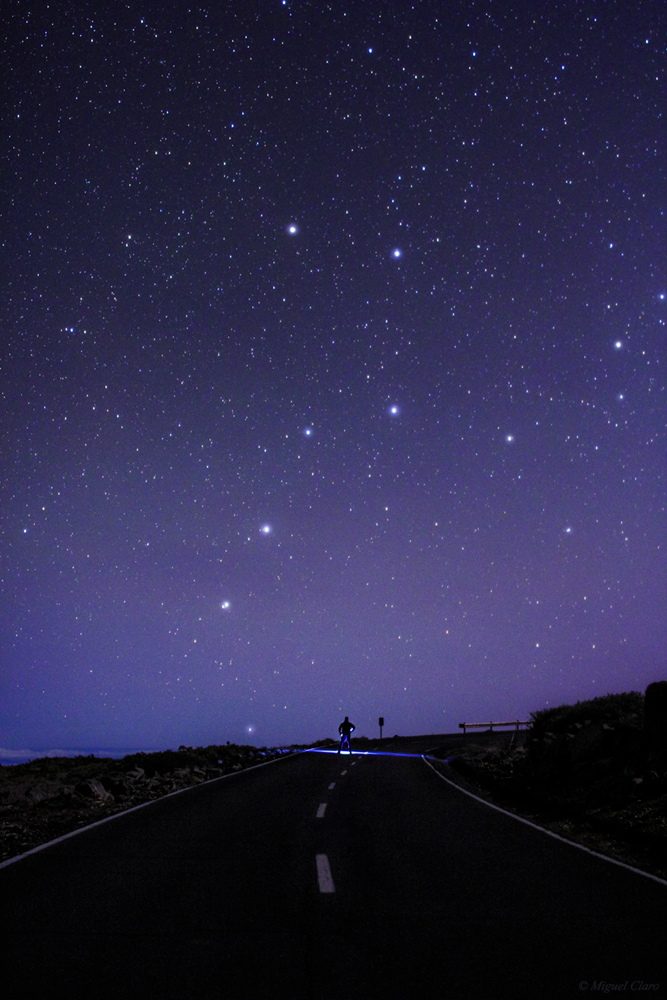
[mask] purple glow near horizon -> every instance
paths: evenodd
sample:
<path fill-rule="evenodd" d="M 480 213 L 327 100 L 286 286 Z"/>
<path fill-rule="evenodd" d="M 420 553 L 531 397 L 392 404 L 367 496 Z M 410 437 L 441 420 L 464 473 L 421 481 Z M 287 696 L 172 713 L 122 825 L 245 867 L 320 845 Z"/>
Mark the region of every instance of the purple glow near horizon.
<path fill-rule="evenodd" d="M 3 286 L 4 497 L 0 515 L 3 626 L 0 743 L 6 747 L 307 743 L 333 734 L 347 712 L 361 735 L 376 736 L 381 715 L 388 734 L 456 732 L 458 722 L 527 717 L 533 709 L 645 686 L 664 675 L 664 377 L 665 293 L 661 97 L 656 80 L 661 41 L 658 4 L 561 5 L 440 3 L 351 5 L 259 3 L 146 11 L 92 1 L 66 18 L 47 6 L 15 20 L 8 49 Z"/>

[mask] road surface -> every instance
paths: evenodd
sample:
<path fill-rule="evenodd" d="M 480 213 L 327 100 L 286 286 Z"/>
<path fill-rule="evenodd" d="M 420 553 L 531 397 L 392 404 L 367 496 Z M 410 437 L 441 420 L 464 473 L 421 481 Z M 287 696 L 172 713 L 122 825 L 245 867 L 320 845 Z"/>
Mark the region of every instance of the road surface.
<path fill-rule="evenodd" d="M 567 998 L 606 991 L 601 984 L 625 984 L 625 993 L 667 994 L 666 930 L 667 886 L 571 847 L 480 803 L 445 783 L 418 757 L 305 753 L 197 787 L 120 816 L 0 869 L 0 904 L 3 921 L 2 995 L 9 1000 L 41 1000 L 49 997 L 178 1000 L 354 1000 L 358 998 L 482 998 Z"/>

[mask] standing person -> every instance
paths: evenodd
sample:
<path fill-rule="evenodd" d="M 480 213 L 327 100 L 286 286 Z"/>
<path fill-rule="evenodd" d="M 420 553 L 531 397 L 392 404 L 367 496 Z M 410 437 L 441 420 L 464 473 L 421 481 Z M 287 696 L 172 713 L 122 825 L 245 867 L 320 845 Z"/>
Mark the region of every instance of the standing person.
<path fill-rule="evenodd" d="M 341 738 L 338 752 L 339 754 L 346 744 L 349 753 L 351 753 L 351 743 L 350 739 L 352 731 L 354 731 L 355 727 L 349 720 L 348 716 L 345 716 L 345 718 L 337 728 Z"/>

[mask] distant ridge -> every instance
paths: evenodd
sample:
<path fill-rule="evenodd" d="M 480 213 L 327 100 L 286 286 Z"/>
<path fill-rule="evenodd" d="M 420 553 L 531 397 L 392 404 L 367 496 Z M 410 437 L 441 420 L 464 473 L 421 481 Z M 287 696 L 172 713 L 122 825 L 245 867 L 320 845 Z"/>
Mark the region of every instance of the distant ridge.
<path fill-rule="evenodd" d="M 83 747 L 79 748 L 20 749 L 0 748 L 0 764 L 5 765 L 22 764 L 36 759 L 48 757 L 62 757 L 93 756 L 103 758 L 120 759 L 131 754 L 140 752 L 151 753 L 170 748 L 148 748 L 144 747 L 114 748 Z"/>

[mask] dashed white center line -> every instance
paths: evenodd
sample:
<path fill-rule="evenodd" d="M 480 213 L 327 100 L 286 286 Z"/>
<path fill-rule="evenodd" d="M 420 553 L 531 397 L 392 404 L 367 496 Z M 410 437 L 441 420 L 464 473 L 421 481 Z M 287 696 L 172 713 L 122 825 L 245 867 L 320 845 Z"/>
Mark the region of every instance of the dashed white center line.
<path fill-rule="evenodd" d="M 327 804 L 326 802 L 320 804 L 317 811 L 316 818 L 323 818 L 326 810 Z"/>
<path fill-rule="evenodd" d="M 347 774 L 347 769 L 341 772 L 341 776 L 343 776 Z"/>
<path fill-rule="evenodd" d="M 335 782 L 333 782 L 328 785 L 328 789 L 331 790 L 335 787 Z"/>
<path fill-rule="evenodd" d="M 320 892 L 325 893 L 331 893 L 335 892 L 335 888 L 331 874 L 328 858 L 326 854 L 318 854 L 316 857 L 317 872 L 319 888 Z"/>

